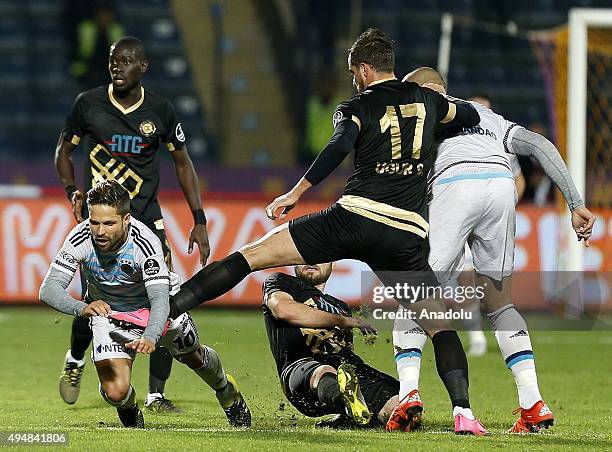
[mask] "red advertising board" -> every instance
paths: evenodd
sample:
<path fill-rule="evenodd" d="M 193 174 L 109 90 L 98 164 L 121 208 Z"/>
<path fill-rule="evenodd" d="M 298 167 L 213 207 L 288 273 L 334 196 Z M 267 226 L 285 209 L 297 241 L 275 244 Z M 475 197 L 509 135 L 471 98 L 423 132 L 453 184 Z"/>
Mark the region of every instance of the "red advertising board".
<path fill-rule="evenodd" d="M 0 302 L 31 303 L 38 299 L 38 289 L 51 261 L 67 234 L 75 224 L 68 202 L 63 198 L 50 197 L 36 200 L 0 199 Z M 206 209 L 211 250 L 210 261 L 218 260 L 274 227 L 276 223 L 266 218 L 263 201 L 245 200 L 208 200 Z M 564 220 L 555 208 L 518 208 L 517 217 L 515 271 L 536 271 L 555 270 L 559 254 L 559 223 Z M 191 255 L 187 254 L 189 232 L 192 222 L 191 213 L 182 199 L 168 199 L 162 201 L 166 229 L 172 249 L 175 271 L 186 279 L 199 269 L 197 250 Z M 612 268 L 612 211 L 599 211 L 591 247 L 586 251 L 585 260 L 588 270 L 609 272 Z M 329 292 L 350 302 L 358 302 L 361 290 L 361 271 L 368 270 L 363 264 L 353 261 L 343 261 L 338 263 L 327 288 Z M 274 270 L 255 272 L 216 303 L 257 306 L 261 301 L 261 283 Z M 326 208 L 327 204 L 319 201 L 301 203 L 292 213 L 292 217 Z M 79 293 L 77 277 L 70 288 L 75 296 Z M 529 304 L 528 300 L 519 304 Z"/>

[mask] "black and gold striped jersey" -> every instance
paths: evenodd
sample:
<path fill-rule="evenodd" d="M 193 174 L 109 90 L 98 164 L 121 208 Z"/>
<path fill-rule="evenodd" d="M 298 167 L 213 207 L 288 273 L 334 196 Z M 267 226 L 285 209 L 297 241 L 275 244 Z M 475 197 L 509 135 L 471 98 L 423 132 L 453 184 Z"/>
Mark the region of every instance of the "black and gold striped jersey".
<path fill-rule="evenodd" d="M 77 98 L 74 105 L 67 118 L 63 132 L 64 139 L 76 145 L 80 144 L 86 155 L 84 178 L 84 187 L 85 191 L 101 180 L 115 179 L 130 193 L 132 215 L 148 225 L 162 218 L 161 211 L 157 198 L 159 183 L 159 151 L 162 147 L 172 151 L 185 147 L 185 137 L 181 123 L 177 120 L 174 108 L 168 100 L 141 87 L 141 99 L 129 108 L 123 108 L 113 96 L 112 85 L 106 85 L 81 93 Z"/>
<path fill-rule="evenodd" d="M 391 78 L 370 84 L 365 91 L 354 96 L 350 100 L 339 105 L 333 119 L 335 126 L 342 121 L 351 121 L 360 129 L 355 142 L 354 171 L 347 183 L 339 204 L 353 212 L 394 227 L 407 230 L 425 238 L 428 230 L 427 213 L 427 176 L 434 163 L 434 133 L 439 126 L 454 119 L 455 106 L 449 103 L 445 97 L 432 90 L 420 87 L 416 83 L 404 82 Z"/>
<path fill-rule="evenodd" d="M 263 286 L 264 298 L 264 317 L 271 350 L 277 365 L 279 376 L 285 367 L 299 359 L 309 357 L 323 358 L 328 355 L 352 353 L 353 349 L 353 335 L 351 331 L 336 327 L 328 329 L 299 327 L 277 319 L 273 315 L 271 311 L 266 305 L 268 297 L 272 294 L 279 291 L 289 294 L 296 302 L 301 303 L 316 309 L 339 315 L 351 316 L 351 311 L 348 305 L 342 301 L 328 294 L 324 293 L 296 277 L 282 273 L 275 273 L 266 279 Z"/>

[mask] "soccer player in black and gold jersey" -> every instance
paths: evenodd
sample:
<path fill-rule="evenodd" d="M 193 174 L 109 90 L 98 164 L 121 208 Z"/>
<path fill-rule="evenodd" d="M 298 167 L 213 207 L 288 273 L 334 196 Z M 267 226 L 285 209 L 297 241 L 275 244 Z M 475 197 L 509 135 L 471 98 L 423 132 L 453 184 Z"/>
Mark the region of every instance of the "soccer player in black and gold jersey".
<path fill-rule="evenodd" d="M 170 101 L 145 89 L 140 83 L 149 65 L 142 42 L 135 37 L 123 37 L 111 46 L 109 60 L 111 83 L 82 93 L 78 96 L 61 132 L 55 155 L 56 170 L 71 202 L 75 218 L 80 223 L 87 214 L 82 195 L 99 181 L 112 179 L 120 183 L 130 194 L 132 215 L 147 225 L 161 240 L 168 265 L 171 269 L 170 251 L 164 230 L 161 210 L 157 197 L 159 185 L 159 153 L 167 149 L 173 159 L 178 180 L 194 217 L 194 226 L 190 233 L 188 253 L 192 252 L 194 243 L 198 244 L 202 266 L 210 253 L 204 212 L 202 208 L 197 176 L 185 145 L 185 134 Z M 91 340 L 91 331 L 86 319 L 76 318 L 72 325 L 71 347 L 66 356 L 65 368 L 60 381 L 60 394 L 66 403 L 73 404 L 77 400 L 84 363 L 84 354 Z M 160 348 L 151 356 L 149 397 L 144 406 L 159 410 L 174 410 L 173 405 L 163 396 L 165 383 L 170 373 L 172 358 L 165 348 Z M 82 190 L 77 189 L 71 155 L 79 144 L 85 153 L 85 178 Z"/>
<path fill-rule="evenodd" d="M 264 283 L 264 316 L 270 348 L 276 363 L 283 391 L 290 403 L 306 416 L 317 417 L 329 414 L 337 414 L 336 418 L 317 424 L 332 427 L 349 427 L 355 425 L 384 425 L 398 401 L 399 382 L 394 378 L 366 364 L 354 351 L 352 328 L 359 328 L 363 334 L 375 333 L 375 329 L 359 317 L 352 317 L 350 307 L 341 300 L 323 292 L 325 284 L 332 272 L 332 264 L 327 263 L 315 265 L 299 265 L 295 267 L 296 277 L 281 273 L 272 274 Z M 352 381 L 345 378 L 353 372 L 358 378 Z M 348 366 L 353 366 L 350 373 L 345 372 Z"/>
<path fill-rule="evenodd" d="M 358 93 L 347 102 L 341 103 L 333 116 L 334 134 L 301 180 L 287 193 L 275 199 L 266 209 L 270 219 L 283 218 L 309 188 L 325 179 L 354 148 L 355 168 L 340 199 L 326 210 L 298 218 L 280 226 L 222 260 L 207 266 L 186 282 L 171 303 L 171 317 L 180 314 L 203 302 L 216 298 L 232 288 L 251 272 L 266 268 L 299 264 L 315 264 L 349 258 L 365 261 L 387 285 L 392 281 L 388 272 L 400 273 L 411 278 L 413 284 L 437 285 L 437 281 L 428 263 L 426 250 L 428 229 L 427 198 L 427 175 L 434 162 L 434 133 L 448 127 L 473 127 L 480 121 L 477 111 L 467 103 L 448 99 L 436 92 L 413 83 L 398 81 L 394 74 L 395 57 L 392 40 L 379 30 L 370 29 L 362 34 L 349 49 L 348 66 Z M 438 371 L 450 396 L 454 410 L 470 409 L 468 390 L 467 360 L 458 336 L 447 321 L 439 321 L 420 325 L 432 338 Z M 438 300 L 423 300 L 420 305 L 432 306 L 438 311 L 442 309 Z"/>

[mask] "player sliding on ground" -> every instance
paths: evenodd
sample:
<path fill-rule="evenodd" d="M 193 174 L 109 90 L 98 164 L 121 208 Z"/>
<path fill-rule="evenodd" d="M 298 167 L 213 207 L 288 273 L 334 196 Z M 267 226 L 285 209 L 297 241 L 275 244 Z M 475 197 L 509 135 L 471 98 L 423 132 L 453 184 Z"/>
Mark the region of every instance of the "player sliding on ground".
<path fill-rule="evenodd" d="M 348 67 L 358 94 L 346 102 L 340 104 L 333 116 L 334 134 L 304 176 L 292 190 L 274 200 L 265 210 L 271 219 L 282 219 L 308 189 L 324 180 L 355 148 L 355 169 L 339 201 L 323 211 L 295 219 L 274 229 L 259 239 L 244 246 L 224 259 L 207 266 L 186 282 L 170 304 L 172 318 L 202 303 L 219 297 L 234 287 L 251 272 L 267 268 L 299 264 L 317 264 L 349 258 L 364 261 L 384 280 L 390 272 L 418 275 L 417 284 L 438 284 L 428 264 L 424 248 L 429 227 L 427 220 L 427 175 L 433 163 L 432 145 L 435 132 L 450 127 L 472 127 L 480 121 L 476 110 L 465 102 L 450 102 L 437 92 L 398 81 L 394 74 L 395 59 L 392 40 L 379 30 L 368 30 L 359 37 L 349 50 Z M 448 321 L 438 321 L 422 326 L 432 338 L 438 372 L 448 392 L 455 411 L 456 433 L 477 433 L 485 431 L 478 421 L 464 416 L 464 410 L 469 410 L 467 359 L 460 340 Z M 433 309 L 440 310 L 438 300 L 423 300 Z"/>
<path fill-rule="evenodd" d="M 554 416 L 540 394 L 531 342 L 525 321 L 515 308 L 511 298 L 511 283 L 514 258 L 515 207 L 516 199 L 515 185 L 508 154 L 534 157 L 563 194 L 571 213 L 571 221 L 578 238 L 588 246 L 595 219 L 580 197 L 565 165 L 555 146 L 542 136 L 517 125 L 477 103 L 473 103 L 480 115 L 481 121 L 477 128 L 465 128 L 456 130 L 440 143 L 434 170 L 429 180 L 433 196 L 430 206 L 430 248 L 429 262 L 443 284 L 462 268 L 464 259 L 464 247 L 467 242 L 472 250 L 478 286 L 484 288 L 484 308 L 490 320 L 505 363 L 514 376 L 518 392 L 520 417 L 509 430 L 513 433 L 537 432 L 554 424 Z M 400 403 L 389 423 L 389 429 L 400 429 L 414 403 L 410 400 L 418 391 L 420 357 L 404 355 L 403 350 L 421 350 L 426 340 L 424 335 L 401 333 L 412 331 L 417 325 L 409 320 L 399 320 L 394 327 L 394 344 L 397 350 L 396 359 L 400 382 Z M 446 93 L 446 83 L 436 71 L 430 68 L 419 68 L 406 76 L 404 80 L 413 81 L 442 93 Z"/>
<path fill-rule="evenodd" d="M 396 379 L 367 365 L 353 350 L 353 328 L 357 328 L 364 334 L 373 334 L 376 330 L 362 319 L 352 317 L 350 308 L 343 301 L 322 292 L 332 271 L 332 263 L 313 265 L 295 265 L 295 277 L 282 273 L 277 273 L 267 278 L 264 284 L 264 315 L 271 351 L 275 360 L 283 391 L 291 404 L 306 416 L 317 417 L 335 413 L 336 417 L 316 423 L 319 427 L 346 428 L 357 425 L 384 425 L 398 401 L 397 396 L 399 384 Z"/>
<path fill-rule="evenodd" d="M 232 426 L 250 426 L 251 415 L 233 377 L 225 374 L 218 355 L 214 349 L 200 344 L 196 328 L 188 313 L 176 317 L 172 322 L 168 322 L 170 282 L 170 275 L 166 265 L 160 239 L 141 222 L 130 217 L 130 200 L 128 192 L 116 181 L 105 181 L 97 184 L 87 194 L 89 218 L 72 229 L 51 265 L 40 289 L 40 300 L 64 313 L 89 319 L 93 335 L 92 357 L 96 367 L 100 383 L 100 392 L 105 401 L 116 408 L 122 424 L 127 427 L 144 427 L 144 418 L 137 404 L 135 391 L 131 384 L 132 363 L 137 353 L 151 354 L 158 344 L 165 346 L 177 360 L 188 366 L 213 389 Z M 87 303 L 73 298 L 66 291 L 80 265 L 87 283 Z"/>

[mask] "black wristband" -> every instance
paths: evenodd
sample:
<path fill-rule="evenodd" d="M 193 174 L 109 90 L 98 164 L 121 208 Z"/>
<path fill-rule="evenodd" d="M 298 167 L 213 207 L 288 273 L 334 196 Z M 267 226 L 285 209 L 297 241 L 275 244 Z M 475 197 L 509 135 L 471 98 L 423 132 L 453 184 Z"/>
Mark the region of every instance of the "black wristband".
<path fill-rule="evenodd" d="M 64 187 L 68 198 L 70 200 L 72 200 L 72 194 L 77 191 L 78 191 L 78 188 L 74 185 L 69 185 Z"/>
<path fill-rule="evenodd" d="M 197 224 L 201 224 L 206 225 L 206 218 L 203 209 L 196 209 L 191 211 L 194 219 L 194 222 L 197 226 Z"/>

